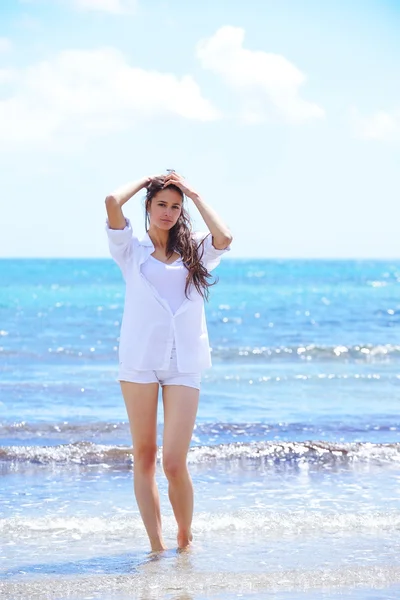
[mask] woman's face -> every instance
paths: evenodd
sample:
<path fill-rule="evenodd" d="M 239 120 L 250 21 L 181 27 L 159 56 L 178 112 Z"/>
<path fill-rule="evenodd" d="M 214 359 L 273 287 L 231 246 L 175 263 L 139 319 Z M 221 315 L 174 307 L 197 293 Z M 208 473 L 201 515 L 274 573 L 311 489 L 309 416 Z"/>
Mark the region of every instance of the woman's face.
<path fill-rule="evenodd" d="M 150 220 L 150 225 L 156 226 L 161 229 L 168 230 L 172 228 L 176 223 L 182 211 L 182 197 L 176 190 L 165 188 L 167 189 L 160 190 L 153 198 L 150 204 L 148 212 Z"/>

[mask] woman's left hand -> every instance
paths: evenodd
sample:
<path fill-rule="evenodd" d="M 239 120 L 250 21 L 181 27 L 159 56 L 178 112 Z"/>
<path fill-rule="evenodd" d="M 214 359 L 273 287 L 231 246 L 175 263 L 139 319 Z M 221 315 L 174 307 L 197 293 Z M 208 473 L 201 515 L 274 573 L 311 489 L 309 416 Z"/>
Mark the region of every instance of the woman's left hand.
<path fill-rule="evenodd" d="M 164 189 L 168 185 L 172 184 L 177 186 L 186 196 L 192 199 L 198 195 L 196 191 L 191 187 L 189 185 L 184 178 L 184 177 L 175 172 L 170 172 L 166 177 L 164 185 Z"/>

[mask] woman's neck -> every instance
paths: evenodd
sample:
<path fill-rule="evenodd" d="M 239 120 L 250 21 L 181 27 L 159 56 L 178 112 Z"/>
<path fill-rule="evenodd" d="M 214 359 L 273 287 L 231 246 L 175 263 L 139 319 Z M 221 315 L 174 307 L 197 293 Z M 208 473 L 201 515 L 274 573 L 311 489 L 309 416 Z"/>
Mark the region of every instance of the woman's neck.
<path fill-rule="evenodd" d="M 165 251 L 167 247 L 169 238 L 169 232 L 156 227 L 150 227 L 147 233 L 151 239 L 153 244 L 156 249 L 164 250 Z"/>

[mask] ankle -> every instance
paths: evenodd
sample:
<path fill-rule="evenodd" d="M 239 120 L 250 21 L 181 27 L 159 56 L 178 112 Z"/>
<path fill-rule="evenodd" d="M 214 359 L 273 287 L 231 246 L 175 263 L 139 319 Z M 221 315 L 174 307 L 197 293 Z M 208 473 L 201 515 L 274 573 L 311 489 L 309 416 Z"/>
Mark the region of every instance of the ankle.
<path fill-rule="evenodd" d="M 162 551 L 167 549 L 167 548 L 164 542 L 161 538 L 156 538 L 152 539 L 150 538 L 151 551 Z"/>
<path fill-rule="evenodd" d="M 161 552 L 167 550 L 167 546 L 164 544 L 155 545 L 151 544 L 151 552 Z"/>
<path fill-rule="evenodd" d="M 180 548 L 188 546 L 192 542 L 193 538 L 193 535 L 191 531 L 191 530 L 190 526 L 188 529 L 183 529 L 178 531 L 177 537 L 178 545 Z"/>

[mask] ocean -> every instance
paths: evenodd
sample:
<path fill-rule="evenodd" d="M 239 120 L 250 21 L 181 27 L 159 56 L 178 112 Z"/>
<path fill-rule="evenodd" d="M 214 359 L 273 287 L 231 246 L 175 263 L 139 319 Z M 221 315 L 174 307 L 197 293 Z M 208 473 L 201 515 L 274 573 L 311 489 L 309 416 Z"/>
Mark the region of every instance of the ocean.
<path fill-rule="evenodd" d="M 168 498 L 166 478 L 158 461 L 157 472 L 167 552 L 155 556 L 149 553 L 149 545 L 133 493 L 131 441 L 125 408 L 117 379 L 117 351 L 125 284 L 113 259 L 2 259 L 0 265 L 0 593 L 5 600 L 48 598 L 54 599 L 231 600 L 333 600 L 339 598 L 370 600 L 400 599 L 400 260 L 253 260 L 224 258 L 215 273 L 219 278 L 206 309 L 214 366 L 203 374 L 199 410 L 188 458 L 195 494 L 192 549 L 177 553 L 175 521 Z M 162 404 L 160 395 L 158 429 L 160 445 L 162 437 Z"/>

